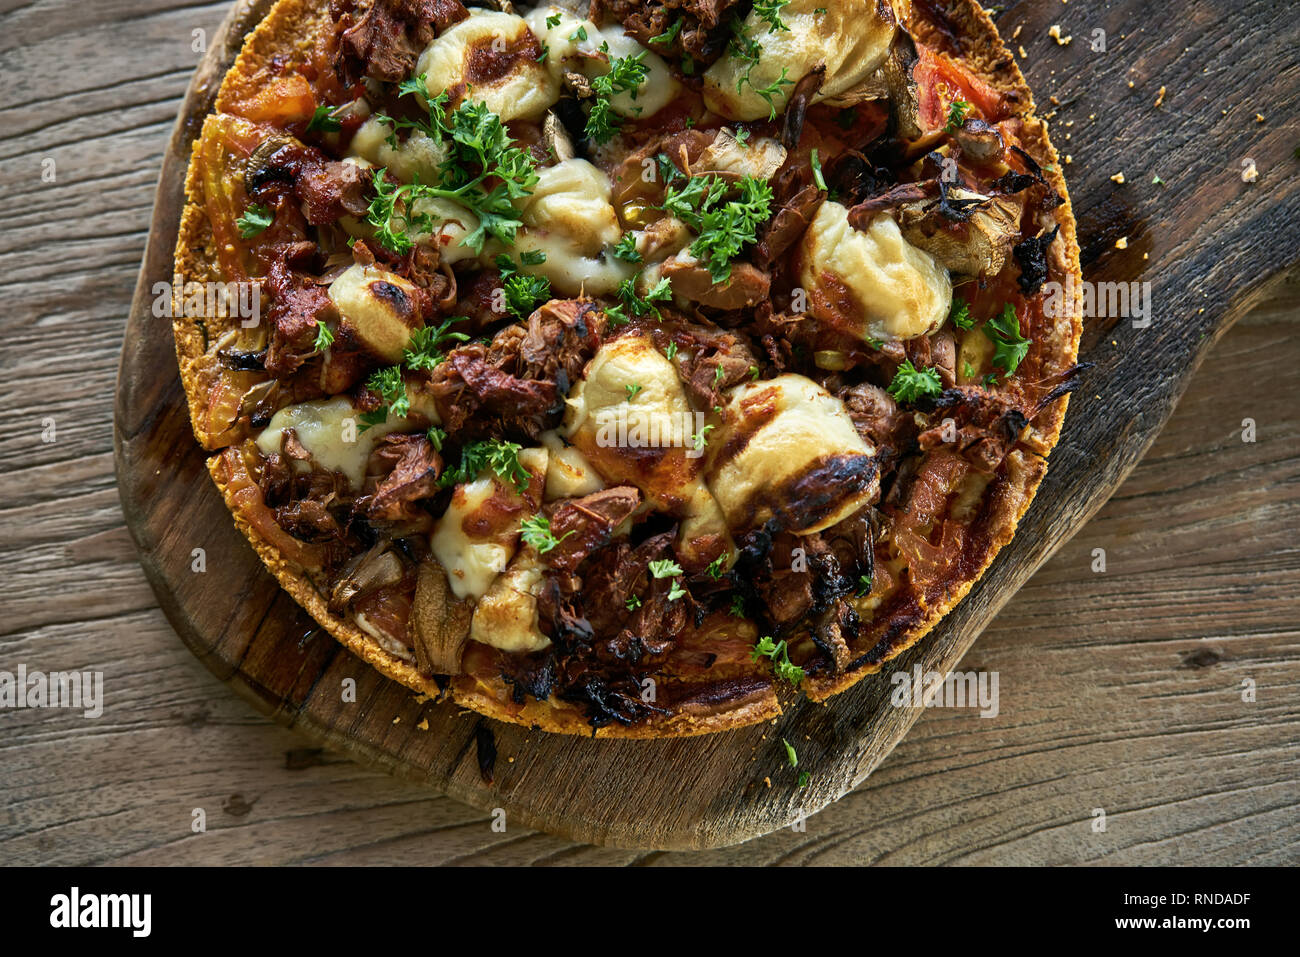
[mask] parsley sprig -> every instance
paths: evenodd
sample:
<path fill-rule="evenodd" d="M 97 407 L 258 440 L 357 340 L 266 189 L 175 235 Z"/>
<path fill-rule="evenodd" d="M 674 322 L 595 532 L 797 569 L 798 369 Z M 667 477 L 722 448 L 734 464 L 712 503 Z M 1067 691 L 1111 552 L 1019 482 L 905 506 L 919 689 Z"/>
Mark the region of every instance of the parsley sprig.
<path fill-rule="evenodd" d="M 385 170 L 375 173 L 376 194 L 367 219 L 376 227 L 378 240 L 394 252 L 403 253 L 411 248 L 410 228 L 426 232 L 431 226 L 430 215 L 412 212 L 413 203 L 422 198 L 445 198 L 465 206 L 476 215 L 479 224 L 461 242 L 478 254 L 490 236 L 511 245 L 522 222 L 513 202 L 530 195 L 538 182 L 537 164 L 527 149 L 517 146 L 499 116 L 484 104 L 467 100 L 451 111 L 447 91 L 430 97 L 423 74 L 398 85 L 402 95 L 419 94 L 428 105 L 428 119 L 407 120 L 379 114 L 378 118 L 394 129 L 414 128 L 450 145 L 447 158 L 438 166 L 439 185 L 418 183 L 381 187 Z"/>
<path fill-rule="evenodd" d="M 1002 370 L 1006 376 L 1010 376 L 1027 355 L 1032 340 L 1021 337 L 1018 317 L 1013 306 L 1009 303 L 1004 306 L 1002 314 L 989 320 L 982 327 L 985 335 L 994 345 L 993 365 Z"/>
<path fill-rule="evenodd" d="M 425 326 L 412 332 L 403 356 L 404 364 L 411 370 L 430 371 L 438 366 L 447 357 L 442 347 L 448 342 L 466 342 L 471 338 L 468 334 L 451 330 L 452 324 L 469 321 L 465 316 L 449 317 L 437 326 Z"/>
<path fill-rule="evenodd" d="M 594 97 L 585 127 L 585 134 L 597 143 L 607 142 L 622 127 L 612 108 L 612 98 L 619 93 L 628 93 L 635 101 L 639 88 L 648 76 L 648 68 L 644 61 L 647 50 L 632 56 L 610 59 L 609 72 L 591 80 L 590 85 Z M 608 44 L 602 44 L 602 52 L 608 53 Z"/>
<path fill-rule="evenodd" d="M 888 389 L 889 393 L 901 402 L 913 402 L 924 396 L 937 395 L 942 392 L 942 384 L 939 376 L 934 369 L 928 368 L 917 370 L 910 360 L 904 360 L 900 365 Z"/>
<path fill-rule="evenodd" d="M 462 447 L 459 464 L 455 468 L 445 471 L 439 479 L 439 484 L 444 487 L 475 480 L 483 470 L 490 470 L 504 482 L 513 483 L 521 494 L 527 491 L 530 483 L 530 474 L 519 461 L 518 454 L 522 449 L 522 445 L 495 438 L 488 438 Z"/>
<path fill-rule="evenodd" d="M 575 533 L 572 529 L 557 538 L 552 532 L 550 520 L 546 516 L 539 514 L 521 521 L 520 530 L 521 538 L 524 543 L 533 547 L 540 554 L 545 554 L 558 546 L 561 541 Z"/>
<path fill-rule="evenodd" d="M 757 662 L 760 657 L 765 656 L 771 659 L 774 672 L 779 679 L 786 681 L 797 688 L 805 676 L 804 669 L 790 662 L 788 654 L 788 646 L 785 640 L 776 643 L 771 636 L 763 636 L 751 651 L 751 661 Z"/>
<path fill-rule="evenodd" d="M 770 218 L 773 193 L 769 184 L 758 178 L 746 176 L 738 182 L 739 196 L 726 198 L 731 193 L 727 183 L 719 177 L 704 175 L 689 178 L 683 187 L 668 186 L 661 209 L 685 222 L 697 235 L 689 251 L 707 267 L 715 283 L 725 282 L 730 276 L 732 262 L 746 246 L 756 241 L 758 229 Z"/>

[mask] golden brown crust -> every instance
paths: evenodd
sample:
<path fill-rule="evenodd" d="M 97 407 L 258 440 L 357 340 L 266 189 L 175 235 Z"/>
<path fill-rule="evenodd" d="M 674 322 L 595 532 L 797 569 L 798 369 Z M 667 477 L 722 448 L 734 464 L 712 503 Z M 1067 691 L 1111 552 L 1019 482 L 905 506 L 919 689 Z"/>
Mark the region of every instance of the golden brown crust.
<path fill-rule="evenodd" d="M 881 660 L 829 678 L 811 678 L 804 684 L 807 695 L 817 701 L 847 689 L 914 644 L 957 604 L 1013 535 L 1047 469 L 1045 456 L 1057 442 L 1068 399 L 1063 396 L 1039 417 L 983 500 L 981 554 L 965 557 L 970 571 L 902 633 L 893 636 Z M 973 71 L 1023 104 L 1021 146 L 1038 162 L 1063 201 L 1051 215 L 1060 228 L 1059 241 L 1048 248 L 1052 278 L 1081 280 L 1075 224 L 1057 154 L 1048 138 L 1046 124 L 1033 116 L 1033 98 L 1014 60 L 1001 41 L 990 18 L 975 0 L 948 0 L 945 13 L 961 45 L 960 56 Z M 223 481 L 214 455 L 208 466 L 241 531 L 282 587 L 342 645 L 383 674 L 415 690 L 435 697 L 445 694 L 432 679 L 419 672 L 414 664 L 385 650 L 353 622 L 330 612 L 325 599 L 306 573 L 289 562 L 239 513 L 233 492 Z M 288 56 L 291 62 L 304 59 L 329 18 L 326 0 L 281 0 L 248 37 L 217 98 L 217 110 L 237 110 L 240 102 L 256 94 L 255 77 L 274 55 Z M 634 726 L 608 725 L 595 731 L 597 737 L 648 738 L 705 734 L 753 724 L 777 716 L 782 708 L 770 682 L 721 707 L 715 704 L 683 707 L 670 716 L 654 718 Z M 558 733 L 591 735 L 591 727 L 579 707 L 555 700 L 516 705 L 504 680 L 454 677 L 446 695 L 462 706 L 496 719 Z M 199 162 L 192 160 L 186 182 L 187 205 L 182 217 L 175 257 L 177 278 L 187 282 L 220 279 L 211 229 L 204 208 Z M 219 449 L 233 440 L 208 428 L 203 378 L 198 373 L 216 331 L 177 316 L 174 325 L 178 361 L 197 439 L 208 449 Z M 1074 364 L 1082 329 L 1077 302 L 1054 323 L 1044 371 L 1063 375 Z"/>

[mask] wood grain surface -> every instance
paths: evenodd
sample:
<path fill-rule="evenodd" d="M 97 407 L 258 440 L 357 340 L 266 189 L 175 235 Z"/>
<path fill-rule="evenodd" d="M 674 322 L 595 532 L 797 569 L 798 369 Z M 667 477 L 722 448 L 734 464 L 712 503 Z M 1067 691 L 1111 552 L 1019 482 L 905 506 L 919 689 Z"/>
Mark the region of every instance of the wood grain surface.
<path fill-rule="evenodd" d="M 985 720 L 967 711 L 931 712 L 868 783 L 806 824 L 733 849 L 687 856 L 585 848 L 517 827 L 493 833 L 484 814 L 343 761 L 260 719 L 189 657 L 153 606 L 116 506 L 107 427 L 121 323 L 148 224 L 152 183 L 178 97 L 195 62 L 191 30 L 215 28 L 225 5 L 174 10 L 161 3 L 92 9 L 41 3 L 6 13 L 0 47 L 8 103 L 40 101 L 39 114 L 7 107 L 0 148 L 6 292 L 0 404 L 11 427 L 0 436 L 5 515 L 0 554 L 6 573 L 0 667 L 103 669 L 109 704 L 96 722 L 62 711 L 0 713 L 4 800 L 0 834 L 5 860 L 474 862 L 682 860 L 694 862 L 861 861 L 1294 861 L 1297 830 L 1295 552 L 1296 507 L 1294 289 L 1228 335 L 1152 454 L 1100 515 L 1016 596 L 964 665 L 1000 671 L 1002 714 Z M 1118 204 L 1135 215 L 1108 219 L 1106 192 L 1082 212 L 1098 224 L 1084 253 L 1099 271 L 1131 269 L 1135 258 L 1111 253 L 1106 228 L 1133 229 L 1129 248 L 1189 261 L 1208 276 L 1206 313 L 1245 303 L 1249 285 L 1294 251 L 1293 127 L 1281 127 L 1295 99 L 1273 98 L 1279 120 L 1257 123 L 1249 96 L 1269 91 L 1226 84 L 1184 104 L 1171 86 L 1165 102 L 1223 128 L 1257 161 L 1259 180 L 1242 186 L 1231 148 L 1213 169 L 1205 145 L 1159 159 L 1162 189 L 1129 172 Z M 1002 14 L 1004 33 L 1022 19 L 1029 58 L 1050 51 L 1047 22 L 1085 36 L 1089 14 L 1023 3 Z M 1216 256 L 1197 241 L 1197 223 L 1146 231 L 1171 194 L 1197 198 L 1201 227 L 1225 238 Z M 131 52 L 101 59 L 97 87 L 88 89 L 57 66 L 101 48 Z M 1154 422 L 1173 393 L 1151 382 L 1123 413 Z M 1134 81 L 1153 98 L 1164 56 L 1156 43 L 1131 57 L 1154 71 Z M 1116 330 L 1115 354 L 1147 348 L 1153 341 Z M 1089 132 L 1075 163 L 1124 131 Z M 1255 240 L 1233 226 L 1249 209 L 1267 226 Z M 1084 140 L 1087 116 L 1074 109 L 1058 121 L 1075 123 L 1072 141 Z M 1096 547 L 1108 549 L 1107 573 L 1090 572 Z M 59 172 L 54 183 L 41 182 L 42 160 L 53 158 Z M 193 809 L 206 809 L 208 832 L 190 831 Z M 1256 702 L 1241 701 L 1243 678 L 1258 682 Z M 1107 811 L 1107 832 L 1092 831 L 1093 808 Z M 1242 419 L 1254 418 L 1257 442 L 1242 442 Z M 58 425 L 55 442 L 40 441 L 49 417 Z M 1223 40 L 1213 25 L 1204 32 L 1212 50 Z"/>

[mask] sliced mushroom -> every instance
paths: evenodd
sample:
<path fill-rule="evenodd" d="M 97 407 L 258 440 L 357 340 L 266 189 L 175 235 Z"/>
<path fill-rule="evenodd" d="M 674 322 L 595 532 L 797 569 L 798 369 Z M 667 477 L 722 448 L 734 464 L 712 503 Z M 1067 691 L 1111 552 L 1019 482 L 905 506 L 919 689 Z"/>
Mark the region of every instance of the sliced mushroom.
<path fill-rule="evenodd" d="M 461 673 L 461 655 L 468 637 L 472 614 L 471 602 L 453 596 L 445 570 L 433 559 L 419 564 L 409 630 L 413 642 L 417 666 L 424 675 Z"/>
<path fill-rule="evenodd" d="M 906 31 L 900 29 L 891 44 L 889 54 L 880 71 L 888 93 L 896 134 L 903 141 L 912 141 L 920 137 L 922 132 L 919 117 L 919 91 L 913 75 L 918 56 L 914 42 Z"/>
<path fill-rule="evenodd" d="M 904 237 L 915 246 L 928 252 L 952 272 L 967 275 L 994 275 L 1001 271 L 1011 247 L 1019 237 L 1022 205 L 1015 197 L 989 196 L 963 221 L 955 221 L 944 215 L 937 204 L 911 204 L 900 209 L 897 216 Z M 965 192 L 953 188 L 949 192 L 958 203 Z"/>
<path fill-rule="evenodd" d="M 253 195 L 264 183 L 277 181 L 292 182 L 293 173 L 287 168 L 287 164 L 297 150 L 302 148 L 302 144 L 291 136 L 277 133 L 267 137 L 252 152 L 245 163 L 244 172 L 244 183 L 246 192 Z"/>
<path fill-rule="evenodd" d="M 576 155 L 573 142 L 564 125 L 556 113 L 548 111 L 543 124 L 543 143 L 551 153 L 557 163 L 573 159 Z"/>
<path fill-rule="evenodd" d="M 401 560 L 396 553 L 388 550 L 388 541 L 381 541 L 364 554 L 351 560 L 336 580 L 331 591 L 329 604 L 331 611 L 341 611 L 362 594 L 383 586 L 395 584 L 401 580 L 405 571 Z"/>
<path fill-rule="evenodd" d="M 972 159 L 978 163 L 991 163 L 1002 158 L 1005 147 L 1001 136 L 996 128 L 977 118 L 971 118 L 966 120 L 962 127 L 953 134 L 961 148 L 963 155 Z"/>
<path fill-rule="evenodd" d="M 745 176 L 768 181 L 784 163 L 787 155 L 787 150 L 778 140 L 768 137 L 752 137 L 742 144 L 730 129 L 724 127 L 719 129 L 713 140 L 691 165 L 691 174 L 710 173 L 733 182 Z"/>

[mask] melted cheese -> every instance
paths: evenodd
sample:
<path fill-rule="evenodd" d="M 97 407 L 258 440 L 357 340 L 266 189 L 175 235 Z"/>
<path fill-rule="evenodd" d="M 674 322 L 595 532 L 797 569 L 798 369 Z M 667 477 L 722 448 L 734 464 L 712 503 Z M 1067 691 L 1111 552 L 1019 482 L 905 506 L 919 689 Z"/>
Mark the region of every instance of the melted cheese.
<path fill-rule="evenodd" d="M 475 607 L 469 631 L 469 639 L 493 646 L 508 653 L 526 653 L 542 650 L 552 643 L 540 630 L 537 597 L 541 587 L 545 568 L 534 549 L 529 547 L 520 551 L 501 575 L 497 576 Z"/>
<path fill-rule="evenodd" d="M 615 27 L 603 31 L 591 22 L 557 6 L 545 6 L 530 11 L 526 18 L 534 33 L 549 51 L 545 63 L 556 83 L 560 82 L 565 72 L 578 72 L 590 80 L 608 73 L 608 60 L 643 55 L 642 62 L 647 68 L 646 78 L 635 91 L 616 93 L 609 102 L 613 111 L 623 116 L 641 118 L 653 115 L 673 100 L 681 90 L 664 60 Z M 555 26 L 547 26 L 547 17 L 559 17 Z"/>
<path fill-rule="evenodd" d="M 408 280 L 378 266 L 354 264 L 337 277 L 328 289 L 328 297 L 340 312 L 342 329 L 346 338 L 354 340 L 368 352 L 392 365 L 400 362 L 413 329 L 421 325 L 417 288 Z"/>
<path fill-rule="evenodd" d="M 432 217 L 434 226 L 431 232 L 419 232 L 413 238 L 417 242 L 435 246 L 439 249 L 442 262 L 450 264 L 471 259 L 490 260 L 495 253 L 495 243 L 486 244 L 481 255 L 475 253 L 472 248 L 464 244 L 464 239 L 479 228 L 479 219 L 473 212 L 449 199 L 423 197 L 412 203 L 415 214 L 426 214 Z"/>
<path fill-rule="evenodd" d="M 359 127 L 351 142 L 351 159 L 362 159 L 372 166 L 383 167 L 404 182 L 411 182 L 418 178 L 421 183 L 434 184 L 439 181 L 439 168 L 449 155 L 447 144 L 431 138 L 421 130 L 411 130 L 395 149 L 388 141 L 394 128 L 372 116 Z"/>
<path fill-rule="evenodd" d="M 298 440 L 320 467 L 345 474 L 354 489 L 360 488 L 365 474 L 366 463 L 378 440 L 389 433 L 402 430 L 406 425 L 406 419 L 390 417 L 388 421 L 359 431 L 359 414 L 348 397 L 341 396 L 329 399 L 314 400 L 289 406 L 277 411 L 266 428 L 257 437 L 256 444 L 263 455 L 280 454 L 283 430 L 292 428 Z M 295 468 L 307 471 L 309 464 L 295 460 Z"/>
<path fill-rule="evenodd" d="M 835 458 L 860 457 L 859 467 L 869 467 L 866 459 L 876 452 L 860 437 L 842 402 L 807 377 L 787 373 L 770 380 L 743 384 L 732 391 L 720 432 L 709 443 L 713 454 L 707 483 L 732 530 L 755 528 L 773 516 L 772 504 L 785 505 L 780 496 L 810 471 L 821 468 Z M 875 485 L 855 492 L 843 490 L 819 519 L 788 530 L 801 534 L 822 530 L 850 515 L 868 501 L 879 488 Z M 833 486 L 826 490 L 834 496 L 837 491 Z"/>
<path fill-rule="evenodd" d="M 800 281 L 808 293 L 810 312 L 818 319 L 866 340 L 903 340 L 926 335 L 938 329 L 948 315 L 952 298 L 951 281 L 946 271 L 928 254 L 907 243 L 894 220 L 884 213 L 874 218 L 866 230 L 856 230 L 849 224 L 845 207 L 829 200 L 822 205 L 800 242 Z"/>
<path fill-rule="evenodd" d="M 537 513 L 540 503 L 522 497 L 513 484 L 507 485 L 488 470 L 475 479 L 456 486 L 447 509 L 437 522 L 430 540 L 431 553 L 447 572 L 449 583 L 456 597 L 479 599 L 487 592 L 494 579 L 507 567 L 518 546 L 520 521 Z M 521 465 L 541 483 L 547 471 L 547 451 L 542 448 L 521 450 L 518 457 Z"/>
<path fill-rule="evenodd" d="M 676 548 L 682 561 L 706 563 L 719 552 L 719 543 L 730 550 L 731 542 L 722 512 L 703 480 L 704 455 L 695 451 L 693 437 L 703 426 L 706 418 L 693 409 L 672 364 L 642 335 L 627 335 L 604 344 L 588 365 L 584 379 L 575 385 L 567 401 L 565 428 L 570 440 L 610 484 L 630 484 L 640 489 L 649 507 L 664 510 L 682 518 Z M 629 398 L 628 385 L 640 386 Z"/>
<path fill-rule="evenodd" d="M 612 256 L 612 248 L 622 236 L 617 216 L 610 202 L 611 184 L 604 173 L 585 159 L 571 159 L 540 170 L 537 186 L 521 208 L 521 218 L 525 227 L 517 234 L 515 252 L 542 251 L 546 257 L 543 263 L 524 267 L 526 272 L 546 276 L 559 293 L 567 296 L 608 294 L 614 292 L 622 281 L 634 275 L 637 267 Z"/>
<path fill-rule="evenodd" d="M 897 20 L 888 3 L 876 0 L 792 0 L 778 14 L 789 29 L 772 31 L 769 24 L 751 11 L 742 23 L 745 35 L 760 45 L 763 52 L 756 63 L 725 55 L 704 73 L 703 97 L 710 110 L 731 119 L 746 121 L 769 118 L 773 109 L 781 114 L 796 82 L 823 63 L 826 67 L 825 80 L 811 102 L 838 101 L 865 82 L 883 64 L 896 31 Z M 784 72 L 786 81 L 771 97 L 771 103 L 757 92 L 780 82 Z"/>
<path fill-rule="evenodd" d="M 474 9 L 470 16 L 440 34 L 420 56 L 415 73 L 425 75 L 427 88 L 432 96 L 445 90 L 452 91 L 453 103 L 465 95 L 485 104 L 504 121 L 516 119 L 539 119 L 559 97 L 560 81 L 546 65 L 537 61 L 536 41 L 523 18 L 511 14 Z"/>
<path fill-rule="evenodd" d="M 538 437 L 549 453 L 546 481 L 545 497 L 547 501 L 584 496 L 603 489 L 605 485 L 599 474 L 578 448 L 565 443 L 556 431 L 551 430 Z"/>

